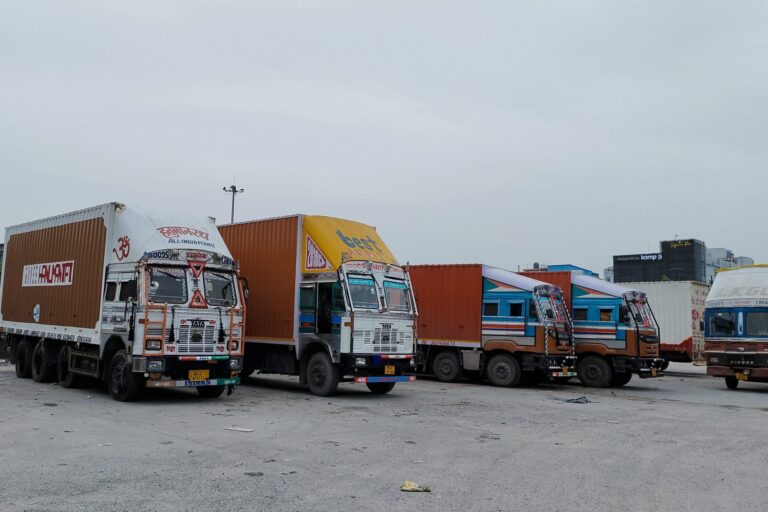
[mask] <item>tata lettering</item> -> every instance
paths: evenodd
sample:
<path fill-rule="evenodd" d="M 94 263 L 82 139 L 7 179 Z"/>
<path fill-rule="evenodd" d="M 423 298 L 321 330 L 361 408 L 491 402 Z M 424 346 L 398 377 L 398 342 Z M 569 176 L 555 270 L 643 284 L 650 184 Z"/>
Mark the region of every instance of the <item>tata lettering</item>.
<path fill-rule="evenodd" d="M 23 287 L 45 286 L 67 286 L 73 284 L 74 265 L 74 261 L 60 261 L 62 262 L 42 263 L 24 266 L 22 284 Z"/>
<path fill-rule="evenodd" d="M 337 230 L 336 233 L 339 237 L 348 247 L 353 248 L 357 248 L 366 250 L 371 251 L 375 250 L 380 253 L 384 252 L 377 246 L 377 242 L 369 235 L 366 239 L 360 239 L 356 237 L 351 238 L 344 235 L 341 230 Z"/>

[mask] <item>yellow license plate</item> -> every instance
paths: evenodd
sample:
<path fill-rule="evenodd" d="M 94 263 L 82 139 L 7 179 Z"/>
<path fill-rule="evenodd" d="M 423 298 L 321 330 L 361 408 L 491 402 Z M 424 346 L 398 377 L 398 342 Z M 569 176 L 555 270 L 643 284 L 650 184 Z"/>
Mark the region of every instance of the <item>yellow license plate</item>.
<path fill-rule="evenodd" d="M 188 374 L 188 380 L 194 382 L 200 382 L 209 379 L 210 370 L 190 370 Z"/>
<path fill-rule="evenodd" d="M 395 366 L 393 365 L 386 365 L 385 368 L 385 375 L 394 375 L 395 373 Z"/>
<path fill-rule="evenodd" d="M 737 380 L 743 381 L 747 381 L 748 379 L 748 375 L 744 373 L 740 372 L 737 372 L 736 375 L 735 374 Z"/>
<path fill-rule="evenodd" d="M 656 377 L 657 375 L 657 370 L 656 368 L 652 368 L 651 371 L 653 377 Z"/>

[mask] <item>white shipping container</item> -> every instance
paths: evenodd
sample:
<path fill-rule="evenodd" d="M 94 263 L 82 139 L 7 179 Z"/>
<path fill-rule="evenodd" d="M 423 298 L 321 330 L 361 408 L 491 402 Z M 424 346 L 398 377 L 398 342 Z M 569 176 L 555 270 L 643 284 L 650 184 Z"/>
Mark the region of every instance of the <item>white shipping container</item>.
<path fill-rule="evenodd" d="M 662 346 L 662 354 L 671 350 L 680 356 L 683 349 L 691 361 L 698 362 L 704 362 L 704 314 L 705 302 L 710 288 L 707 284 L 695 281 L 661 281 L 659 282 L 632 282 L 616 283 L 646 293 L 650 304 L 659 325 L 661 341 L 662 345 L 671 345 L 677 348 Z M 690 339 L 690 349 L 684 347 Z"/>

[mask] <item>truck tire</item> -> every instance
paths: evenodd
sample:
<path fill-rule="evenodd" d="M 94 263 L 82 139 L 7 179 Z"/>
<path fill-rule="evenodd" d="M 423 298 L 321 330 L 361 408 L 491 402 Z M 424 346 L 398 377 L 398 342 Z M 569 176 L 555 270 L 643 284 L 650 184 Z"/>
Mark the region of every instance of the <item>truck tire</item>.
<path fill-rule="evenodd" d="M 670 362 L 670 360 L 668 359 L 664 359 L 664 362 L 662 363 L 661 370 L 663 371 L 668 369 Z"/>
<path fill-rule="evenodd" d="M 386 394 L 390 392 L 395 386 L 395 382 L 385 382 L 383 383 L 367 383 L 367 386 L 370 391 L 375 394 Z"/>
<path fill-rule="evenodd" d="M 71 371 L 69 364 L 72 349 L 69 345 L 65 345 L 59 352 L 57 360 L 57 382 L 64 388 L 74 388 L 79 387 L 82 383 L 83 377 Z"/>
<path fill-rule="evenodd" d="M 577 370 L 578 378 L 585 387 L 604 388 L 610 384 L 612 377 L 612 371 L 607 361 L 601 356 L 588 356 L 581 360 L 577 365 Z"/>
<path fill-rule="evenodd" d="M 31 375 L 34 381 L 40 383 L 48 383 L 54 381 L 56 374 L 56 359 L 50 358 L 45 349 L 43 341 L 41 339 L 35 346 L 32 352 L 31 361 Z"/>
<path fill-rule="evenodd" d="M 197 386 L 196 388 L 199 395 L 204 398 L 217 398 L 221 396 L 225 389 L 225 385 L 216 385 L 214 386 Z"/>
<path fill-rule="evenodd" d="M 497 354 L 490 359 L 486 371 L 487 376 L 492 385 L 503 387 L 511 387 L 519 384 L 521 377 L 521 369 L 517 360 L 509 354 Z"/>
<path fill-rule="evenodd" d="M 623 386 L 630 382 L 633 375 L 631 371 L 627 371 L 622 373 L 614 373 L 610 381 L 610 386 L 619 387 Z"/>
<path fill-rule="evenodd" d="M 339 375 L 338 368 L 333 363 L 327 353 L 323 352 L 315 352 L 309 359 L 306 369 L 306 379 L 310 393 L 317 396 L 330 396 L 336 392 L 339 382 Z"/>
<path fill-rule="evenodd" d="M 730 376 L 729 377 L 725 377 L 725 383 L 728 389 L 732 390 L 736 390 L 738 387 L 739 383 L 738 379 L 735 378 L 737 377 Z"/>
<path fill-rule="evenodd" d="M 437 354 L 433 360 L 432 365 L 432 372 L 436 378 L 438 380 L 442 382 L 455 382 L 461 377 L 462 371 L 458 355 L 454 352 L 444 351 Z"/>
<path fill-rule="evenodd" d="M 16 348 L 15 361 L 15 370 L 18 378 L 31 378 L 31 351 L 30 342 L 23 340 L 18 343 Z"/>
<path fill-rule="evenodd" d="M 144 387 L 144 379 L 142 375 L 133 372 L 127 361 L 127 356 L 125 350 L 119 350 L 112 358 L 109 367 L 109 375 L 108 386 L 111 397 L 117 401 L 127 402 L 136 400 L 140 395 Z"/>

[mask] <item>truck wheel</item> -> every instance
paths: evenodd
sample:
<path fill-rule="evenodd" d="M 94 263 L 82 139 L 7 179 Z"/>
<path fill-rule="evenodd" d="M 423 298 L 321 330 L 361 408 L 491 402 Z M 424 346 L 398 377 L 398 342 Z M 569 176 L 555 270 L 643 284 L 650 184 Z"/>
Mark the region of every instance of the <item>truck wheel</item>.
<path fill-rule="evenodd" d="M 69 345 L 65 345 L 59 352 L 57 360 L 57 380 L 60 385 L 65 388 L 75 388 L 82 384 L 82 377 L 71 371 L 69 363 L 71 358 L 71 348 Z"/>
<path fill-rule="evenodd" d="M 486 369 L 488 378 L 493 385 L 503 387 L 510 387 L 515 386 L 520 382 L 521 374 L 520 366 L 517 360 L 509 354 L 497 354 L 491 358 Z"/>
<path fill-rule="evenodd" d="M 221 396 L 225 389 L 225 385 L 216 385 L 214 386 L 197 386 L 197 391 L 200 396 L 204 398 L 217 398 Z"/>
<path fill-rule="evenodd" d="M 662 363 L 661 370 L 663 371 L 668 369 L 670 362 L 670 360 L 668 359 L 664 359 L 664 362 Z"/>
<path fill-rule="evenodd" d="M 456 382 L 460 377 L 462 372 L 458 356 L 455 352 L 444 351 L 437 354 L 433 360 L 432 365 L 432 372 L 436 378 L 438 380 L 442 382 Z"/>
<path fill-rule="evenodd" d="M 725 377 L 725 383 L 728 389 L 734 390 L 738 388 L 739 382 L 735 377 L 731 376 L 727 377 Z"/>
<path fill-rule="evenodd" d="M 627 371 L 622 373 L 614 373 L 610 381 L 610 386 L 620 387 L 625 385 L 631 381 L 633 375 L 631 371 Z"/>
<path fill-rule="evenodd" d="M 338 368 L 333 363 L 327 353 L 323 352 L 317 352 L 310 357 L 306 369 L 306 378 L 310 393 L 317 396 L 329 396 L 335 393 L 337 389 L 339 381 L 339 375 Z"/>
<path fill-rule="evenodd" d="M 31 378 L 31 346 L 25 339 L 17 344 L 15 359 L 16 359 L 15 368 L 16 374 L 18 378 Z"/>
<path fill-rule="evenodd" d="M 127 356 L 125 350 L 119 350 L 113 357 L 110 363 L 109 370 L 109 380 L 108 384 L 110 395 L 114 400 L 126 402 L 135 400 L 139 397 L 144 386 L 144 380 L 142 374 L 133 373 L 131 368 L 127 361 Z"/>
<path fill-rule="evenodd" d="M 605 359 L 599 356 L 588 356 L 578 362 L 577 369 L 578 378 L 585 387 L 603 388 L 608 386 L 612 378 L 612 372 L 610 366 Z"/>
<path fill-rule="evenodd" d="M 54 381 L 56 374 L 56 360 L 51 360 L 47 356 L 43 341 L 39 341 L 35 346 L 32 352 L 31 363 L 31 374 L 34 381 L 40 383 L 48 383 Z"/>
<path fill-rule="evenodd" d="M 385 382 L 383 383 L 367 383 L 367 386 L 370 391 L 375 394 L 386 394 L 390 392 L 395 386 L 395 382 Z"/>

